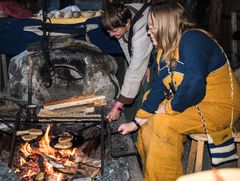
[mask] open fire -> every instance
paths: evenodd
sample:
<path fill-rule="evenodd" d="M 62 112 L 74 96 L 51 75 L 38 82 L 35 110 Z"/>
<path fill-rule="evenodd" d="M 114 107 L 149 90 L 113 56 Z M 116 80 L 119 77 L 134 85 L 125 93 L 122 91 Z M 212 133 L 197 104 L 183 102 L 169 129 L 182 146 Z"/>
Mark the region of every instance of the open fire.
<path fill-rule="evenodd" d="M 92 158 L 84 152 L 84 145 L 75 148 L 67 149 L 56 149 L 51 146 L 50 141 L 51 143 L 50 128 L 50 124 L 46 130 L 45 134 L 38 143 L 38 146 L 32 146 L 36 144 L 32 144 L 27 142 L 21 145 L 20 149 L 21 153 L 20 154 L 19 165 L 15 171 L 19 177 L 23 180 L 53 180 L 55 181 L 68 180 L 73 176 L 71 175 L 81 174 L 87 177 L 95 177 L 99 174 L 101 167 L 101 160 L 97 158 Z"/>

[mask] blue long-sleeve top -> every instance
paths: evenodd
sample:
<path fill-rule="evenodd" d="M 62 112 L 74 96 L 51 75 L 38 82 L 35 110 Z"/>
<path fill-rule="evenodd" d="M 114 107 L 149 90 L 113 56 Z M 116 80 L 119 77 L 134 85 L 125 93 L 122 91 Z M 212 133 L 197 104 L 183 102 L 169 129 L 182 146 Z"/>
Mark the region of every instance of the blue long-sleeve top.
<path fill-rule="evenodd" d="M 176 81 L 176 91 L 170 103 L 172 110 L 178 112 L 182 112 L 189 107 L 197 104 L 202 101 L 206 93 L 207 78 L 210 73 L 216 70 L 221 67 L 226 63 L 226 59 L 222 50 L 214 40 L 210 37 L 204 33 L 198 30 L 189 30 L 182 35 L 179 45 L 178 56 L 176 61 L 176 65 L 174 66 L 173 75 L 178 75 L 182 76 L 182 81 Z M 170 77 L 168 70 L 166 62 L 164 60 L 160 60 L 160 72 L 158 69 L 158 65 L 156 60 L 154 63 L 154 74 L 153 85 L 148 95 L 141 108 L 143 110 L 149 113 L 153 113 L 157 110 L 160 103 L 166 99 L 164 91 L 167 87 L 163 81 Z"/>

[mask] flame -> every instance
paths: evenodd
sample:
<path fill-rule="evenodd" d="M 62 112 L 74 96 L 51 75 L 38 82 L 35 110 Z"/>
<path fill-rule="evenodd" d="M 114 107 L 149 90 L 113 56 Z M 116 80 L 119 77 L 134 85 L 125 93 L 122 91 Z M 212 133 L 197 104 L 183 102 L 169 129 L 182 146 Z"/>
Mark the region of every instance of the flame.
<path fill-rule="evenodd" d="M 49 156 L 54 157 L 55 155 L 55 151 L 56 153 L 55 149 L 50 146 L 50 138 L 49 133 L 50 129 L 50 125 L 48 125 L 46 132 L 42 139 L 40 140 L 39 145 L 39 151 L 40 151 L 46 155 Z"/>
<path fill-rule="evenodd" d="M 63 177 L 63 174 L 60 173 L 57 177 L 57 181 L 61 181 Z"/>
<path fill-rule="evenodd" d="M 29 143 L 27 142 L 20 148 L 20 152 L 21 150 L 25 157 L 29 157 L 27 156 L 31 155 L 32 151 L 32 148 L 31 148 Z"/>
<path fill-rule="evenodd" d="M 20 157 L 20 166 L 22 166 L 25 162 L 26 164 L 26 160 L 22 157 Z"/>
<path fill-rule="evenodd" d="M 29 171 L 23 176 L 23 178 L 28 177 L 30 177 L 35 175 L 39 172 L 35 172 L 31 170 L 27 170 Z"/>
<path fill-rule="evenodd" d="M 50 144 L 50 138 L 49 134 L 50 130 L 50 126 L 49 124 L 47 128 L 45 134 L 39 142 L 39 147 L 38 149 L 32 148 L 31 147 L 29 143 L 25 143 L 20 149 L 20 150 L 24 155 L 26 158 L 31 155 L 35 154 L 44 155 L 56 161 L 60 161 L 64 166 L 75 167 L 76 169 L 77 165 L 74 162 L 70 160 L 72 157 L 77 156 L 77 148 L 64 150 L 57 150 L 51 147 Z M 45 171 L 44 172 L 48 175 L 54 176 L 55 177 L 57 181 L 61 181 L 62 180 L 64 175 L 61 173 L 55 172 L 54 169 L 53 165 L 43 156 L 44 160 Z M 21 177 L 30 177 L 38 174 L 39 173 L 35 171 L 37 170 L 31 170 L 31 169 L 27 171 L 28 172 Z M 33 165 L 36 169 L 36 167 L 35 163 L 31 162 L 27 162 L 22 156 L 20 159 L 20 167 L 24 164 Z"/>

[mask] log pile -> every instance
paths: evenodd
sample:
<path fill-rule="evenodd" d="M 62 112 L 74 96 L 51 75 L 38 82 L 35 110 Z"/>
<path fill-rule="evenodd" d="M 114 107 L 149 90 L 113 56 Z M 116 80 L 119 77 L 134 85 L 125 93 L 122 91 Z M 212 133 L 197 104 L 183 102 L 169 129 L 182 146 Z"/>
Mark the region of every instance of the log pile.
<path fill-rule="evenodd" d="M 90 95 L 85 95 L 81 96 L 68 98 L 50 102 L 44 103 L 43 107 L 40 111 L 38 115 L 40 117 L 80 117 L 89 115 L 92 116 L 96 116 L 96 114 L 90 114 L 95 112 L 95 108 L 98 107 L 103 106 L 107 104 L 105 97 L 106 96 L 97 96 L 94 94 L 88 94 Z"/>

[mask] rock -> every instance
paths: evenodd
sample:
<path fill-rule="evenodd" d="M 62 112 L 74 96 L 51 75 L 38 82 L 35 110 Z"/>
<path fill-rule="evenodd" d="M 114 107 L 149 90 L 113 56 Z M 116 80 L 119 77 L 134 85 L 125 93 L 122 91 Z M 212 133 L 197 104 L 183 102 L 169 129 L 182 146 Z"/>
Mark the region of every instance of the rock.
<path fill-rule="evenodd" d="M 11 59 L 9 67 L 9 85 L 10 95 L 20 101 L 28 102 L 28 88 L 29 66 L 31 60 L 33 69 L 32 74 L 32 104 L 41 105 L 46 101 L 51 101 L 90 93 L 94 93 L 97 95 L 105 95 L 107 100 L 108 101 L 113 100 L 117 95 L 119 91 L 119 85 L 115 76 L 117 69 L 117 65 L 116 61 L 112 56 L 105 54 L 95 46 L 87 42 L 81 41 L 75 42 L 71 40 L 71 42 L 67 39 L 59 38 L 51 39 L 49 50 L 50 58 L 50 62 L 53 67 L 51 72 L 51 83 L 49 87 L 45 87 L 45 83 L 47 82 L 48 73 L 47 64 L 39 47 L 31 47 L 29 51 L 25 51 Z M 40 46 L 40 43 L 37 43 L 32 46 Z"/>

